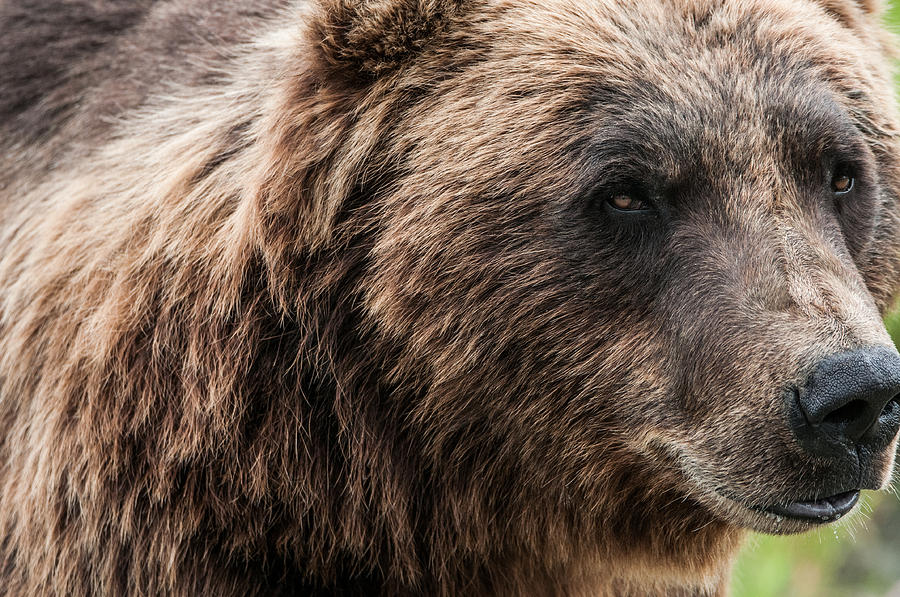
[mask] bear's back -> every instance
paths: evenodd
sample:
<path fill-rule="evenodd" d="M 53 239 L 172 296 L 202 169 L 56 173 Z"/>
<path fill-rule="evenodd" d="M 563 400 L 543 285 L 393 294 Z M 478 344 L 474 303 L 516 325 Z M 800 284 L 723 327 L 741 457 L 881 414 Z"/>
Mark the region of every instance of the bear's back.
<path fill-rule="evenodd" d="M 37 171 L 57 162 L 73 142 L 83 147 L 98 143 L 110 130 L 110 126 L 129 111 L 141 106 L 150 96 L 166 92 L 161 83 L 189 85 L 209 83 L 216 75 L 216 65 L 230 58 L 235 50 L 258 35 L 259 27 L 288 3 L 282 0 L 233 0 L 225 3 L 214 0 L 156 0 L 44 1 L 11 0 L 0 4 L 0 155 L 10 160 L 0 158 L 0 166 L 20 171 L 26 161 Z"/>

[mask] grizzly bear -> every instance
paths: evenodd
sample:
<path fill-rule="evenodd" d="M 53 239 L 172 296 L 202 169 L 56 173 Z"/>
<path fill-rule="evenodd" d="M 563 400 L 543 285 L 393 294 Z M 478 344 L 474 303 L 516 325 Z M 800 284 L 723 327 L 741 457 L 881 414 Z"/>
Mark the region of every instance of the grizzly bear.
<path fill-rule="evenodd" d="M 211 595 L 722 595 L 745 530 L 793 534 L 839 519 L 853 510 L 862 490 L 883 489 L 891 475 L 900 421 L 900 359 L 880 319 L 900 291 L 900 141 L 889 62 L 894 49 L 873 1 L 861 0 L 95 0 L 6 0 L 0 7 L 0 592 L 13 596 Z"/>

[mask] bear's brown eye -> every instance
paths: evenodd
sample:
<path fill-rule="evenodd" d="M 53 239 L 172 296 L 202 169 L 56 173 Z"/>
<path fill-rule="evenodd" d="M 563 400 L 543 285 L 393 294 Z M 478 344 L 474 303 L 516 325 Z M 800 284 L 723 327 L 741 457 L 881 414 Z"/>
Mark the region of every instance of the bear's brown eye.
<path fill-rule="evenodd" d="M 622 194 L 613 196 L 609 199 L 609 203 L 615 208 L 622 211 L 639 211 L 648 209 L 648 204 L 644 201 L 636 198 L 630 195 Z"/>
<path fill-rule="evenodd" d="M 831 185 L 832 191 L 836 194 L 842 195 L 850 192 L 853 188 L 855 183 L 855 179 L 850 173 L 845 170 L 837 170 L 832 179 Z"/>

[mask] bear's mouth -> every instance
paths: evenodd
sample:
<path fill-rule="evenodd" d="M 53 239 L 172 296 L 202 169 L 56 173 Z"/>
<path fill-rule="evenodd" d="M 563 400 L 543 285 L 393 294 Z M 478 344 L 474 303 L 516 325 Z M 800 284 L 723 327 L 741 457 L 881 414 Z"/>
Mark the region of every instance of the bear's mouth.
<path fill-rule="evenodd" d="M 837 521 L 852 511 L 859 501 L 862 489 L 879 489 L 877 485 L 870 486 L 864 482 L 862 487 L 854 487 L 855 483 L 839 485 L 833 489 L 846 490 L 826 497 L 813 496 L 808 500 L 810 494 L 798 488 L 793 496 L 762 496 L 758 497 L 742 496 L 721 485 L 706 483 L 702 474 L 696 472 L 703 469 L 686 450 L 679 450 L 676 446 L 658 443 L 650 445 L 655 450 L 663 449 L 662 457 L 675 458 L 684 474 L 696 484 L 702 494 L 716 496 L 712 502 L 703 501 L 711 506 L 712 511 L 740 526 L 753 529 L 759 532 L 778 534 L 789 534 L 801 532 Z"/>
<path fill-rule="evenodd" d="M 860 490 L 852 490 L 826 498 L 808 501 L 799 501 L 787 504 L 783 504 L 761 507 L 753 507 L 752 509 L 768 514 L 809 523 L 829 523 L 839 519 L 852 510 L 860 498 Z"/>

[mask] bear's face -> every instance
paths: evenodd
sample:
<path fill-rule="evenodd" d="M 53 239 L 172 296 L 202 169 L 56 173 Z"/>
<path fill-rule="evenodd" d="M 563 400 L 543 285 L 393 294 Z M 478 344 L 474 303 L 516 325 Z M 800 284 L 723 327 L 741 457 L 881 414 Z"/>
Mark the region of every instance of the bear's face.
<path fill-rule="evenodd" d="M 385 377 L 398 387 L 415 388 L 401 415 L 435 460 L 501 484 L 513 477 L 531 492 L 602 505 L 609 502 L 612 481 L 634 484 L 620 499 L 657 494 L 692 500 L 733 524 L 773 532 L 803 531 L 822 519 L 775 515 L 784 505 L 813 502 L 887 484 L 896 448 L 896 399 L 879 404 L 879 438 L 842 442 L 843 450 L 820 449 L 798 438 L 797 400 L 824 359 L 853 350 L 895 351 L 879 317 L 894 297 L 898 263 L 896 120 L 874 15 L 857 3 L 662 1 L 630 3 L 557 1 L 424 3 L 441 14 L 427 30 L 430 39 L 385 65 L 350 56 L 361 73 L 356 93 L 392 122 L 389 144 L 378 157 L 393 173 L 357 212 L 376 233 L 364 279 L 364 311 L 387 359 Z M 828 420 L 853 417 L 853 405 Z"/>

